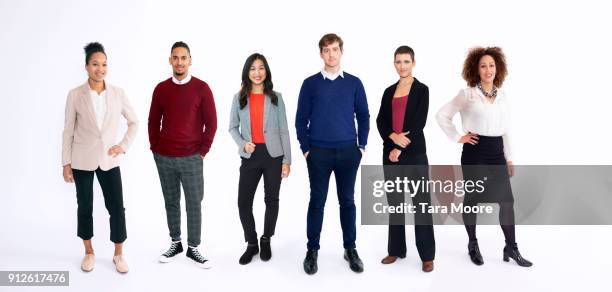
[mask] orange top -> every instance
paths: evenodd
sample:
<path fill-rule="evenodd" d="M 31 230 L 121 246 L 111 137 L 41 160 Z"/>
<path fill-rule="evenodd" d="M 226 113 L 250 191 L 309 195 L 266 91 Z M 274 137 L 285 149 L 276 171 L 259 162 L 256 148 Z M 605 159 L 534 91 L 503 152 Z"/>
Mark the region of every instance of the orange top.
<path fill-rule="evenodd" d="M 249 93 L 249 105 L 251 124 L 251 129 L 252 143 L 259 144 L 265 143 L 264 133 L 263 129 L 264 125 L 264 101 L 265 95 L 261 94 Z"/>

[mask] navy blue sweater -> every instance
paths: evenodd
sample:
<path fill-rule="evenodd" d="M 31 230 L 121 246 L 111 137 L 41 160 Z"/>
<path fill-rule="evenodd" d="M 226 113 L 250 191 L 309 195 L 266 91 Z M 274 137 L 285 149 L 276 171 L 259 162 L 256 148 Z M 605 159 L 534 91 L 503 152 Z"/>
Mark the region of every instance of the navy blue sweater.
<path fill-rule="evenodd" d="M 357 144 L 362 148 L 366 147 L 369 130 L 369 113 L 366 95 L 362 82 L 356 76 L 343 72 L 344 77 L 338 76 L 335 80 L 325 79 L 320 72 L 305 79 L 300 91 L 295 123 L 297 136 L 302 152 L 308 152 L 311 146 L 326 148 L 338 148 Z M 356 117 L 358 130 L 354 126 Z"/>

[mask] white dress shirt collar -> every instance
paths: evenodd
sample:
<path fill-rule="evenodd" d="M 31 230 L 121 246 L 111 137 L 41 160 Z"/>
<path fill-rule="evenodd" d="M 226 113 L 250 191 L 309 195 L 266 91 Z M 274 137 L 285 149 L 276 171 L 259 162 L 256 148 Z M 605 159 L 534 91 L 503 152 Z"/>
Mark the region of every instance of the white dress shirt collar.
<path fill-rule="evenodd" d="M 182 85 L 187 83 L 191 80 L 191 76 L 190 73 L 187 73 L 186 77 L 184 79 L 180 80 L 173 76 L 172 79 L 173 82 L 178 85 Z"/>
<path fill-rule="evenodd" d="M 335 73 L 330 73 L 324 70 L 326 69 L 324 67 L 321 71 L 322 76 L 323 74 L 323 79 L 329 79 L 333 81 L 334 80 L 339 76 L 343 78 L 344 78 L 343 70 L 340 67 L 339 70 Z"/>

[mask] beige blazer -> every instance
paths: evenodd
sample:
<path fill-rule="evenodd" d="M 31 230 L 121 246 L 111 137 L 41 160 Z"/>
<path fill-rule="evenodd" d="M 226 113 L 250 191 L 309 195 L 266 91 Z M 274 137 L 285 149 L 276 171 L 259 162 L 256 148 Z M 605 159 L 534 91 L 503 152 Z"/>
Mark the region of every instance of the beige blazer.
<path fill-rule="evenodd" d="M 120 155 L 114 158 L 108 155 L 108 150 L 113 146 L 118 144 L 127 152 L 138 130 L 138 121 L 134 111 L 122 89 L 106 83 L 106 100 L 107 108 L 101 130 L 97 125 L 94 110 L 89 91 L 88 82 L 70 91 L 67 98 L 65 112 L 65 123 L 63 133 L 62 158 L 62 165 L 70 164 L 73 169 L 92 171 L 99 167 L 106 171 L 119 165 L 119 159 Z M 121 141 L 117 143 L 116 136 L 121 114 L 126 119 L 128 128 Z"/>

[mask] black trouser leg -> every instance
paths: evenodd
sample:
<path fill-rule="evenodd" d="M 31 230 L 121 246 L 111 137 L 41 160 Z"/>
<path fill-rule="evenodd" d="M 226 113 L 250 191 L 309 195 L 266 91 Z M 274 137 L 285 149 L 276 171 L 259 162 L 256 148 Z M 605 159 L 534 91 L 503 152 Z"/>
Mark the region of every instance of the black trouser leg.
<path fill-rule="evenodd" d="M 432 214 L 422 211 L 420 203 L 431 204 L 430 193 L 417 192 L 412 198 L 412 205 L 416 206 L 414 215 L 415 241 L 416 246 L 422 261 L 430 261 L 434 259 L 435 255 L 435 241 Z M 400 157 L 399 163 L 394 163 L 388 160 L 389 151 L 385 151 L 383 159 L 385 178 L 387 180 L 394 180 L 398 177 L 402 178 L 406 177 L 411 180 L 428 180 L 428 160 L 426 154 L 422 154 L 411 156 L 404 155 Z M 405 215 L 401 213 L 392 213 L 390 215 L 388 245 L 388 253 L 392 256 L 404 257 L 406 253 L 405 222 Z M 405 197 L 410 194 L 396 193 L 387 194 L 387 199 L 390 206 L 398 206 L 405 201 Z"/>
<path fill-rule="evenodd" d="M 414 229 L 416 246 L 420 257 L 422 261 L 433 261 L 435 257 L 435 241 L 432 214 L 422 208 L 422 204 L 426 204 L 426 207 L 431 206 L 431 197 L 429 192 L 423 192 L 417 191 L 412 200 L 413 205 L 416 206 Z M 409 176 L 412 180 L 417 180 L 424 179 L 425 181 L 429 180 L 429 171 L 428 160 L 425 154 L 419 155 L 414 158 L 416 165 L 411 167 L 411 172 Z"/>
<path fill-rule="evenodd" d="M 240 169 L 240 174 L 238 192 L 238 201 L 239 215 L 244 232 L 245 240 L 250 244 L 258 244 L 257 236 L 254 217 L 252 208 L 255 192 L 260 179 L 263 173 L 263 169 L 257 166 L 258 162 L 250 159 L 254 158 L 253 156 L 248 159 L 242 159 L 242 163 Z"/>
<path fill-rule="evenodd" d="M 430 261 L 434 260 L 435 254 L 435 249 L 434 230 L 432 225 L 415 225 L 415 239 L 418 253 L 422 261 Z"/>
<path fill-rule="evenodd" d="M 282 177 L 281 178 L 282 166 L 282 162 L 283 156 L 274 158 L 267 155 L 263 170 L 264 184 L 264 189 L 265 195 L 264 199 L 266 207 L 264 221 L 264 231 L 263 236 L 269 238 L 274 235 L 279 209 L 279 195 Z"/>
<path fill-rule="evenodd" d="M 72 169 L 75 183 L 78 208 L 77 209 L 77 236 L 84 240 L 90 240 L 93 236 L 93 218 L 92 214 L 93 210 L 93 187 L 94 171 L 85 171 L 76 169 Z"/>
<path fill-rule="evenodd" d="M 405 229 L 405 225 L 389 225 L 388 236 L 388 255 L 393 256 L 400 257 L 402 258 L 406 256 L 406 242 Z"/>
<path fill-rule="evenodd" d="M 391 213 L 389 216 L 388 243 L 388 255 L 400 257 L 402 258 L 406 256 L 406 251 L 405 218 L 405 213 Z M 404 201 L 404 193 L 393 192 L 387 194 L 387 201 L 389 206 L 400 206 Z M 385 180 L 394 180 L 395 176 L 392 175 L 397 168 L 387 167 L 385 174 L 390 176 Z"/>
<path fill-rule="evenodd" d="M 121 175 L 119 166 L 106 171 L 104 171 L 99 168 L 95 171 L 103 193 L 106 208 L 109 213 L 110 231 L 110 240 L 115 243 L 122 243 L 127 237 L 125 215 L 125 211 L 123 201 L 123 197 Z"/>

